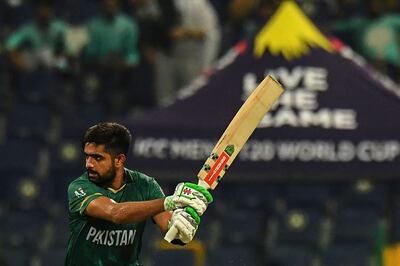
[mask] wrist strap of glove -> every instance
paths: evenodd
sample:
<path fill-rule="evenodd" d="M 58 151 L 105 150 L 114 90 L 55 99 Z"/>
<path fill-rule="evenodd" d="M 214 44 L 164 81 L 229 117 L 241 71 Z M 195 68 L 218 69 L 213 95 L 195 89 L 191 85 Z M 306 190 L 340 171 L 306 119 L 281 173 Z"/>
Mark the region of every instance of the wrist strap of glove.
<path fill-rule="evenodd" d="M 172 198 L 174 197 L 172 196 L 167 196 L 164 200 L 164 210 L 169 211 L 174 210 L 176 207 L 175 203 L 174 203 Z"/>

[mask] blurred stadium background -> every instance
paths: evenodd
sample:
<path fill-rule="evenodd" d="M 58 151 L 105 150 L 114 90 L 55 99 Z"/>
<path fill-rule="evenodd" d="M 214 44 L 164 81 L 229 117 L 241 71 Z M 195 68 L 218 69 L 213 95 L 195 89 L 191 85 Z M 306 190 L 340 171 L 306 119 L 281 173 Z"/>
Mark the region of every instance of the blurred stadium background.
<path fill-rule="evenodd" d="M 115 99 L 116 105 L 130 108 L 116 108 L 110 101 L 110 92 L 115 92 L 113 76 L 107 84 L 107 75 L 86 66 L 80 48 L 87 21 L 97 14 L 100 1 L 90 0 L 51 0 L 57 17 L 64 20 L 69 28 L 69 52 L 55 57 L 51 64 L 46 64 L 18 48 L 19 58 L 24 58 L 24 67 L 18 66 L 6 44 L 10 36 L 22 25 L 33 20 L 35 7 L 43 1 L 25 0 L 1 0 L 0 5 L 0 171 L 3 191 L 0 195 L 0 265 L 9 266 L 29 265 L 36 266 L 63 265 L 68 237 L 68 222 L 66 190 L 69 183 L 84 171 L 80 143 L 81 136 L 88 126 L 100 121 L 113 120 L 130 124 L 135 137 L 135 121 L 155 110 L 163 110 L 156 100 L 153 88 L 153 78 L 146 55 L 146 47 L 139 46 L 139 52 L 143 60 L 135 66 L 127 83 L 129 90 L 121 92 L 125 99 Z M 144 265 L 201 265 L 332 266 L 389 266 L 400 265 L 400 250 L 397 244 L 400 239 L 400 183 L 394 171 L 391 178 L 367 175 L 339 179 L 313 179 L 288 177 L 282 167 L 280 177 L 272 179 L 264 178 L 262 171 L 255 177 L 241 176 L 230 179 L 228 174 L 214 194 L 215 201 L 204 216 L 196 240 L 184 248 L 171 247 L 162 241 L 162 235 L 149 223 L 143 242 L 142 260 Z M 399 17 L 398 1 L 305 0 L 297 2 L 306 14 L 326 32 L 333 33 L 369 60 L 370 64 L 397 82 L 399 78 L 397 66 L 388 60 L 384 62 L 362 53 L 353 35 L 334 27 L 336 22 L 349 20 L 354 16 L 366 16 L 370 20 L 371 7 L 381 16 L 391 13 Z M 281 1 L 261 1 L 210 0 L 221 26 L 221 39 L 218 56 L 222 56 L 241 39 L 252 40 Z M 163 164 L 159 171 L 155 162 L 153 171 L 147 173 L 156 177 L 166 193 L 170 193 L 177 181 L 185 180 L 186 176 L 178 175 L 180 168 Z M 121 1 L 123 12 L 135 18 L 135 1 Z M 142 165 L 133 158 L 128 166 L 141 170 Z"/>

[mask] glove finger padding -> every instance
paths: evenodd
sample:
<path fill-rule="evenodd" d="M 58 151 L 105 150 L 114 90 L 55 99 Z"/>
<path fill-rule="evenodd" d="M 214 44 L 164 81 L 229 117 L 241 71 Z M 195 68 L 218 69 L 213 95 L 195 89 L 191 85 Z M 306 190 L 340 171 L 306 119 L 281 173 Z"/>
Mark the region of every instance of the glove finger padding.
<path fill-rule="evenodd" d="M 211 194 L 208 190 L 201 186 L 193 183 L 187 183 L 189 182 L 183 184 L 185 186 L 192 189 L 192 194 L 207 204 L 211 203 L 213 202 L 213 198 Z"/>
<path fill-rule="evenodd" d="M 186 206 L 190 206 L 191 207 L 200 215 L 202 215 L 205 211 L 207 207 L 207 205 L 201 200 L 197 198 L 191 199 L 184 198 L 180 198 L 175 204 L 181 208 Z"/>
<path fill-rule="evenodd" d="M 178 230 L 177 238 L 183 242 L 184 243 L 188 243 L 193 239 L 196 232 L 198 228 L 198 223 L 192 216 L 192 215 L 182 209 L 178 209 L 174 211 L 174 212 L 171 219 L 170 227 L 173 226 Z"/>
<path fill-rule="evenodd" d="M 204 188 L 198 185 L 191 183 L 179 183 L 176 187 L 174 194 L 165 198 L 164 205 L 164 209 L 168 211 L 177 209 L 178 208 L 183 208 L 187 206 L 192 207 L 200 216 L 204 213 L 209 203 L 211 203 L 213 200 L 211 193 Z"/>

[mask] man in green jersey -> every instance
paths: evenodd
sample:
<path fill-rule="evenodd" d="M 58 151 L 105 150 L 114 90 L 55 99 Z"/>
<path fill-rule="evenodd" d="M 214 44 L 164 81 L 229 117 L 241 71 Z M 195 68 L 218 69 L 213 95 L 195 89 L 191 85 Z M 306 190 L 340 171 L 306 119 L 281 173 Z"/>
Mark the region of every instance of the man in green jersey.
<path fill-rule="evenodd" d="M 67 44 L 65 40 L 68 28 L 66 22 L 54 16 L 54 4 L 52 0 L 35 0 L 35 18 L 22 25 L 9 35 L 4 44 L 5 50 L 8 54 L 13 67 L 17 70 L 21 70 L 28 71 L 37 69 L 43 67 L 50 68 L 54 67 L 59 68 L 65 67 Z"/>
<path fill-rule="evenodd" d="M 172 243 L 183 244 L 190 242 L 193 238 L 198 226 L 199 218 L 212 200 L 211 194 L 203 188 L 195 184 L 189 183 L 179 183 L 173 195 L 165 197 L 160 187 L 154 179 L 136 171 L 125 168 L 131 137 L 129 130 L 120 124 L 109 122 L 96 124 L 89 128 L 83 137 L 82 144 L 86 160 L 85 166 L 87 171 L 68 186 L 70 236 L 65 266 L 111 266 L 115 265 L 134 266 L 140 265 L 139 260 L 139 255 L 141 248 L 141 241 L 146 219 L 151 218 L 164 233 L 172 226 L 176 227 L 179 232 L 176 238 Z M 188 212 L 182 209 L 189 205 Z"/>

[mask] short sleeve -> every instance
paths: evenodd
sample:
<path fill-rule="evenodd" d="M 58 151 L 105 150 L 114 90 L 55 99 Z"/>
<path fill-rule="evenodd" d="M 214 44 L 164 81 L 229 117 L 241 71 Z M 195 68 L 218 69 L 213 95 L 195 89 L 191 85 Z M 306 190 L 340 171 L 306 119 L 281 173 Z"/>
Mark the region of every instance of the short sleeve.
<path fill-rule="evenodd" d="M 135 22 L 127 20 L 126 22 L 124 34 L 122 36 L 123 53 L 124 53 L 125 62 L 130 65 L 137 65 L 139 61 L 139 53 L 137 49 L 138 30 Z"/>
<path fill-rule="evenodd" d="M 99 56 L 100 51 L 99 50 L 99 46 L 100 40 L 99 36 L 100 28 L 98 21 L 94 19 L 92 19 L 86 26 L 87 31 L 89 39 L 85 49 L 85 52 L 88 57 L 95 57 Z"/>
<path fill-rule="evenodd" d="M 29 28 L 27 26 L 23 26 L 23 27 L 12 33 L 5 42 L 5 47 L 7 50 L 11 50 L 18 49 L 21 45 L 28 37 L 29 32 Z"/>
<path fill-rule="evenodd" d="M 83 215 L 86 208 L 90 202 L 99 197 L 103 195 L 100 188 L 89 182 L 79 181 L 75 181 L 70 184 L 68 188 L 68 195 L 69 209 L 70 213 L 73 213 Z"/>

